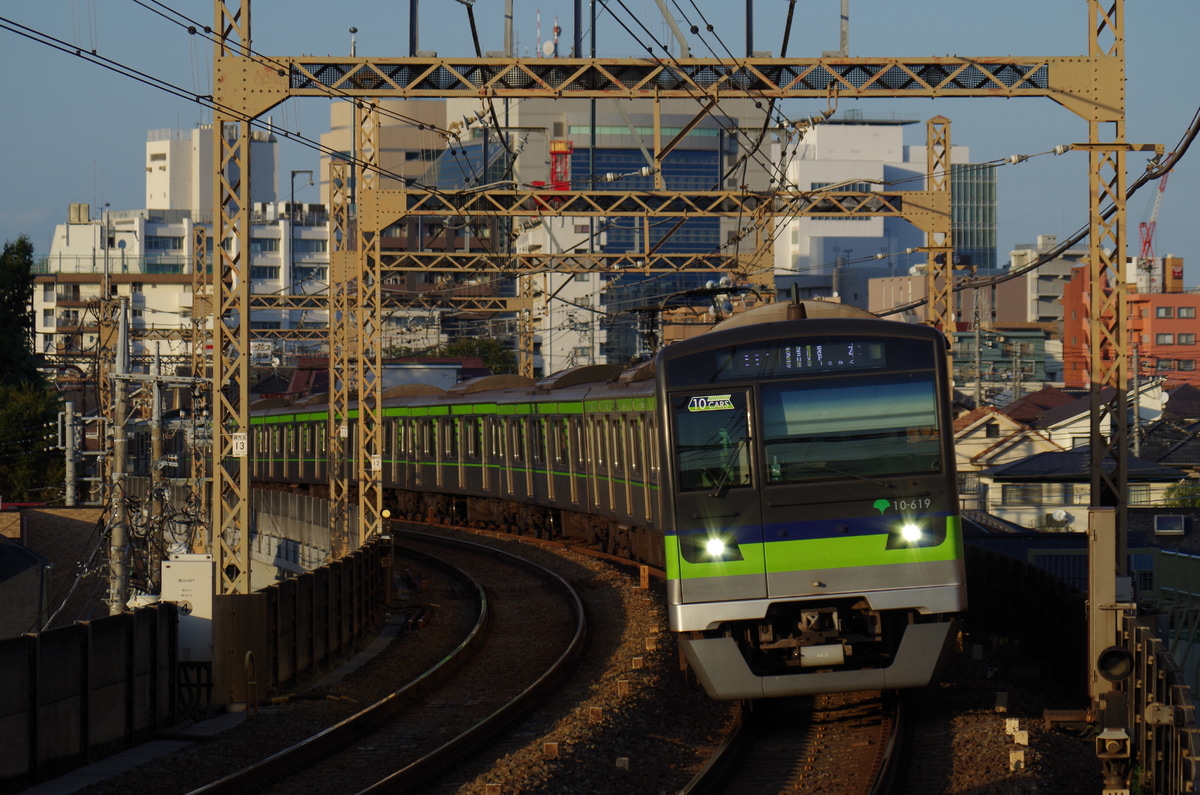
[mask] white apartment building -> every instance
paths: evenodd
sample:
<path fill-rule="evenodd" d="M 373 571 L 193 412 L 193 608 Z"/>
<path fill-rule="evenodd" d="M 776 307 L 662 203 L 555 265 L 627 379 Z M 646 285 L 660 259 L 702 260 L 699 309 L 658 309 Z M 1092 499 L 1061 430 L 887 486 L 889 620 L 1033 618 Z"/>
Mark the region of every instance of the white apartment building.
<path fill-rule="evenodd" d="M 915 119 L 868 117 L 852 110 L 809 128 L 802 137 L 786 139 L 777 146 L 777 155 L 785 168 L 787 186 L 794 190 L 889 191 L 918 191 L 926 189 L 927 151 L 925 144 L 904 145 L 904 127 L 917 123 Z M 903 219 L 876 217 L 802 217 L 778 220 L 775 247 L 775 276 L 787 279 L 823 276 L 835 287 L 842 286 L 844 301 L 866 306 L 865 277 L 908 275 L 910 268 L 924 261 L 925 255 L 908 251 L 926 245 L 925 233 Z M 952 163 L 968 163 L 969 149 L 953 145 L 951 152 Z M 846 292 L 851 286 L 862 293 L 857 300 Z"/>
<path fill-rule="evenodd" d="M 52 356 L 79 356 L 95 349 L 98 331 L 97 301 L 107 280 L 112 296 L 127 298 L 133 335 L 131 355 L 190 355 L 182 334 L 153 343 L 141 339 L 150 331 L 185 330 L 191 328 L 194 232 L 198 226 L 211 230 L 211 126 L 188 131 L 152 131 L 147 138 L 145 172 L 147 209 L 94 211 L 86 204 L 71 205 L 66 223 L 57 225 L 48 256 L 36 267 L 34 304 L 37 351 Z M 249 268 L 254 294 L 325 294 L 328 276 L 328 223 L 322 205 L 290 206 L 276 201 L 277 147 L 270 133 L 258 133 L 252 143 L 253 207 Z M 326 312 L 316 309 L 300 312 L 256 308 L 249 319 L 252 331 L 327 326 Z M 272 342 L 270 354 L 257 347 L 267 359 L 315 350 L 314 346 Z M 214 240 L 207 234 L 205 256 L 211 267 Z"/>

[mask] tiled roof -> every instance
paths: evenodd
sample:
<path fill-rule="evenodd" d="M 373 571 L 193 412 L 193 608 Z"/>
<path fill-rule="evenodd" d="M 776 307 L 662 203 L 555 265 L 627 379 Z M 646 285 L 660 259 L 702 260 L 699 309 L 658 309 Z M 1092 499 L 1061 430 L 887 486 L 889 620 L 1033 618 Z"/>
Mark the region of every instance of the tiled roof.
<path fill-rule="evenodd" d="M 1085 446 L 1062 452 L 1046 452 L 984 470 L 983 475 L 994 479 L 1025 480 L 1075 481 L 1090 477 L 1090 449 Z M 1175 480 L 1182 478 L 1185 473 L 1175 467 L 1165 466 L 1149 460 L 1130 456 L 1127 460 L 1127 479 L 1131 481 L 1152 481 Z M 1104 471 L 1111 471 L 1114 462 L 1108 459 L 1104 463 Z"/>

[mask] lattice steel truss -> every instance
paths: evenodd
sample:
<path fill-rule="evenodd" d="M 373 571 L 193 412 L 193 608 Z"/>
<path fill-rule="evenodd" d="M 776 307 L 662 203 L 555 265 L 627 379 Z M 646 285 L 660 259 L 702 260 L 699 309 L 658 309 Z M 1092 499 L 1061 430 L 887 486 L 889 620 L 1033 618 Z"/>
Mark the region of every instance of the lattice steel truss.
<path fill-rule="evenodd" d="M 237 237 L 236 255 L 214 246 L 221 263 L 214 281 L 214 457 L 214 529 L 224 592 L 246 589 L 249 555 L 248 475 L 240 445 L 248 425 L 248 313 L 263 300 L 249 294 L 249 179 L 249 122 L 289 97 L 406 98 L 410 97 L 696 99 L 709 108 L 722 99 L 913 97 L 1043 97 L 1088 120 L 1092 165 L 1092 325 L 1092 345 L 1093 440 L 1106 439 L 1105 450 L 1093 443 L 1093 473 L 1107 452 L 1119 462 L 1096 488 L 1105 500 L 1124 502 L 1124 411 L 1113 412 L 1111 438 L 1101 432 L 1099 388 L 1122 381 L 1125 373 L 1125 188 L 1123 0 L 1089 0 L 1089 52 L 1083 57 L 896 58 L 592 59 L 260 57 L 249 53 L 250 0 L 215 0 L 214 101 L 216 105 L 216 238 Z M 952 258 L 947 191 L 814 194 L 810 193 L 555 191 L 556 207 L 533 191 L 438 192 L 417 190 L 371 191 L 364 186 L 357 198 L 357 231 L 346 216 L 333 222 L 336 239 L 331 250 L 330 349 L 339 349 L 341 380 L 379 384 L 379 316 L 384 303 L 376 290 L 391 270 L 465 270 L 481 263 L 478 255 L 381 252 L 377 232 L 406 215 L 628 215 L 688 216 L 738 214 L 770 223 L 776 213 L 903 216 L 930 234 L 931 322 L 948 330 Z M 377 483 L 371 461 L 377 450 L 377 403 L 367 403 L 368 420 L 354 450 L 364 537 L 378 530 Z M 519 273 L 547 269 L 602 270 L 627 261 L 621 257 L 590 254 L 549 258 L 543 255 L 504 255 L 505 266 Z M 649 253 L 637 259 L 642 267 L 675 270 L 709 267 L 723 271 L 740 259 L 684 257 Z M 938 119 L 930 123 L 931 174 L 949 175 L 949 127 Z M 347 414 L 351 391 L 334 396 L 331 382 L 331 456 Z M 523 294 L 516 300 L 471 298 L 472 305 L 511 311 L 528 306 Z M 405 299 L 423 305 L 454 299 L 430 295 Z M 1101 124 L 1114 124 L 1113 133 L 1102 141 Z M 348 487 L 335 495 L 335 503 L 349 501 Z M 1112 211 L 1105 220 L 1099 206 L 1111 200 Z M 656 150 L 670 149 L 656 132 Z"/>

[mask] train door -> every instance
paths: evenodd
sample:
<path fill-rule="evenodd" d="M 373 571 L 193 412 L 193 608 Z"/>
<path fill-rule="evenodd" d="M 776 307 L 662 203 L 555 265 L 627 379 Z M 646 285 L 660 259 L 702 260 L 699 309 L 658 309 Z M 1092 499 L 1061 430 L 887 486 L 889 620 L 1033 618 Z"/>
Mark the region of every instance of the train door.
<path fill-rule="evenodd" d="M 728 388 L 720 394 L 687 392 L 671 394 L 671 447 L 674 460 L 674 527 L 677 542 L 681 596 L 684 603 L 764 598 L 766 587 L 761 506 L 755 485 L 754 446 L 751 434 L 750 389 Z"/>

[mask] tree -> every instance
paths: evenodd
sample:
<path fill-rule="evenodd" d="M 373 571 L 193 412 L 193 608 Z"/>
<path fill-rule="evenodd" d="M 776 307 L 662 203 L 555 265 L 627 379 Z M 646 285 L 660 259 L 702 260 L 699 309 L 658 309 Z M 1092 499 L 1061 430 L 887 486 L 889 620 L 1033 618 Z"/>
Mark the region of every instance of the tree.
<path fill-rule="evenodd" d="M 439 355 L 453 357 L 471 357 L 480 358 L 485 366 L 494 374 L 508 374 L 517 372 L 517 363 L 515 354 L 496 339 L 480 338 L 459 338 L 442 347 Z"/>
<path fill-rule="evenodd" d="M 23 235 L 14 242 L 6 241 L 0 257 L 0 385 L 10 386 L 28 383 L 41 384 L 43 380 L 37 368 L 37 361 L 32 349 L 33 333 L 33 319 L 30 311 L 33 289 L 33 247 L 28 237 Z"/>
<path fill-rule="evenodd" d="M 63 483 L 65 464 L 62 452 L 51 447 L 55 438 L 54 427 L 59 409 L 59 398 L 53 389 L 41 381 L 15 385 L 0 385 L 0 494 L 5 500 L 19 502 L 50 502 Z"/>
<path fill-rule="evenodd" d="M 1188 508 L 1200 507 L 1200 483 L 1194 480 L 1184 479 L 1166 488 L 1163 494 L 1162 503 L 1165 507 Z"/>

